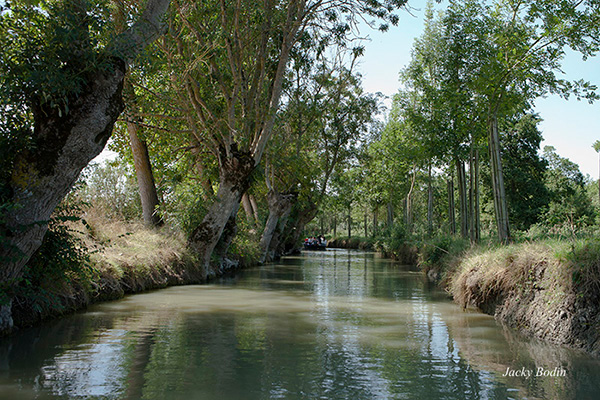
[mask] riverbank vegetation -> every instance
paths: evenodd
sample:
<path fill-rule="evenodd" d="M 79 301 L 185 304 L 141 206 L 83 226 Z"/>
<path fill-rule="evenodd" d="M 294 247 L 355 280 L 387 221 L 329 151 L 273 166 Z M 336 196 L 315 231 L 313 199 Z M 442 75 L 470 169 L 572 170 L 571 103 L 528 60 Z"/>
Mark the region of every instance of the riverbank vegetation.
<path fill-rule="evenodd" d="M 461 304 L 482 307 L 499 301 L 498 287 L 519 294 L 540 264 L 553 279 L 535 284 L 576 296 L 597 293 L 597 244 L 592 240 L 600 229 L 597 184 L 549 145 L 541 151 L 540 116 L 533 111 L 535 100 L 551 92 L 593 102 L 597 97 L 593 83 L 560 78 L 561 62 L 568 47 L 589 58 L 599 50 L 599 10 L 596 2 L 457 1 L 436 12 L 434 2 L 427 3 L 424 34 L 414 42 L 411 63 L 399 68 L 402 86 L 386 113 L 383 96 L 364 92 L 357 67 L 365 47 L 360 30 L 367 27 L 384 31 L 397 24 L 406 1 L 286 1 L 278 3 L 232 2 L 108 1 L 6 2 L 0 14 L 0 37 L 8 47 L 1 53 L 0 130 L 0 331 L 11 331 L 20 309 L 34 309 L 34 319 L 44 315 L 44 308 L 68 308 L 75 297 L 88 301 L 171 284 L 203 282 L 246 265 L 267 262 L 299 250 L 302 236 L 327 235 L 332 245 L 371 248 L 408 263 L 418 262 L 432 278 L 439 274 Z M 114 161 L 88 165 L 107 146 L 118 155 Z"/>

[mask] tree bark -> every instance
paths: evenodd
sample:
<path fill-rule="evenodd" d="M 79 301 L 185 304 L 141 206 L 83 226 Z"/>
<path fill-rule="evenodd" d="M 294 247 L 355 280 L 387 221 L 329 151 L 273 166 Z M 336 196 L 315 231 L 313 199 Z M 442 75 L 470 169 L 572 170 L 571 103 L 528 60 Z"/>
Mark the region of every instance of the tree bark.
<path fill-rule="evenodd" d="M 128 99 L 127 113 L 129 114 L 127 124 L 127 129 L 130 141 L 130 145 L 134 161 L 134 166 L 136 173 L 144 223 L 149 226 L 159 226 L 164 223 L 157 212 L 159 201 L 147 146 L 146 142 L 140 139 L 138 133 L 139 126 L 134 91 L 132 85 L 126 79 L 125 84 L 125 91 Z"/>
<path fill-rule="evenodd" d="M 469 229 L 471 242 L 478 243 L 480 239 L 480 218 L 479 195 L 479 165 L 478 149 L 472 147 L 470 157 L 469 180 L 469 210 L 470 220 Z"/>
<path fill-rule="evenodd" d="M 306 225 L 308 223 L 314 219 L 318 212 L 316 204 L 309 200 L 305 203 L 296 202 L 293 208 L 285 228 L 287 234 L 282 238 L 276 251 L 277 254 L 290 254 L 297 253 L 299 249 L 300 237 L 303 232 Z"/>
<path fill-rule="evenodd" d="M 247 221 L 250 226 L 255 227 L 255 223 L 253 211 L 248 194 L 246 192 L 242 197 L 242 204 L 244 211 L 245 212 Z"/>
<path fill-rule="evenodd" d="M 465 166 L 464 162 L 457 157 L 455 160 L 458 180 L 459 190 L 460 214 L 460 226 L 461 236 L 464 238 L 468 238 L 468 223 L 469 219 L 468 212 L 467 186 L 466 181 L 466 177 Z"/>
<path fill-rule="evenodd" d="M 216 259 L 216 265 L 220 274 L 238 266 L 238 260 L 231 260 L 227 257 L 229 248 L 237 232 L 237 216 L 239 208 L 239 201 L 236 207 L 234 206 L 228 219 L 221 235 L 213 251 L 213 254 Z"/>
<path fill-rule="evenodd" d="M 411 181 L 411 185 L 408 193 L 406 197 L 406 225 L 408 232 L 412 232 L 413 226 L 413 220 L 412 199 L 412 195 L 416 179 L 416 167 L 414 167 L 412 176 Z"/>
<path fill-rule="evenodd" d="M 387 205 L 387 228 L 390 229 L 393 227 L 394 223 L 394 213 L 393 204 L 391 200 L 390 200 Z"/>
<path fill-rule="evenodd" d="M 220 181 L 215 200 L 209 209 L 202 222 L 194 229 L 188 241 L 188 245 L 199 257 L 203 271 L 204 280 L 216 276 L 218 272 L 219 264 L 211 264 L 211 256 L 228 222 L 238 210 L 242 196 L 246 191 L 249 185 L 249 177 L 255 167 L 254 159 L 250 153 L 238 151 L 234 143 L 228 153 L 221 147 L 219 157 Z"/>
<path fill-rule="evenodd" d="M 373 211 L 373 237 L 375 237 L 377 235 L 378 231 L 378 214 L 379 208 L 380 207 L 376 206 Z"/>
<path fill-rule="evenodd" d="M 455 207 L 454 184 L 453 175 L 451 174 L 447 183 L 448 189 L 448 204 L 449 226 L 450 234 L 455 235 L 456 233 L 456 226 Z"/>
<path fill-rule="evenodd" d="M 495 214 L 498 234 L 498 237 L 501 243 L 506 243 L 510 241 L 510 231 L 503 175 L 500 150 L 497 115 L 492 114 L 489 123 L 489 136 L 488 136 L 490 156 L 492 184 L 494 201 Z"/>
<path fill-rule="evenodd" d="M 260 262 L 263 263 L 270 260 L 272 256 L 269 252 L 272 240 L 278 226 L 279 221 L 290 213 L 295 199 L 298 196 L 294 194 L 284 194 L 277 192 L 274 190 L 269 190 L 268 195 L 269 215 L 260 241 L 261 255 Z"/>
<path fill-rule="evenodd" d="M 351 206 L 349 206 L 348 209 L 347 220 L 347 224 L 348 238 L 351 238 L 351 227 L 352 223 L 351 212 Z"/>
<path fill-rule="evenodd" d="M 255 222 L 258 225 L 256 226 L 260 225 L 260 220 L 258 211 L 259 209 L 255 198 L 254 195 L 250 194 L 251 195 L 248 195 L 250 203 L 252 207 L 252 211 L 254 216 Z"/>

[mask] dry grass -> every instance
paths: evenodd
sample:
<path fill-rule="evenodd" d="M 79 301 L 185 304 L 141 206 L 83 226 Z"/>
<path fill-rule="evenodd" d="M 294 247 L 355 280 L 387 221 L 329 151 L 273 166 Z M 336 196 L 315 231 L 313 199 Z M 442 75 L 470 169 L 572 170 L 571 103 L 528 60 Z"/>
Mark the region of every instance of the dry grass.
<path fill-rule="evenodd" d="M 92 252 L 90 259 L 99 276 L 98 281 L 92 283 L 97 291 L 102 292 L 107 286 L 117 291 L 133 292 L 164 286 L 175 283 L 184 283 L 190 275 L 194 273 L 194 265 L 198 265 L 186 247 L 186 242 L 183 234 L 171 231 L 166 228 L 156 229 L 149 228 L 140 223 L 133 223 L 106 219 L 93 209 L 89 209 L 84 218 L 86 224 L 79 229 L 86 245 Z M 125 286 L 121 290 L 118 286 Z"/>

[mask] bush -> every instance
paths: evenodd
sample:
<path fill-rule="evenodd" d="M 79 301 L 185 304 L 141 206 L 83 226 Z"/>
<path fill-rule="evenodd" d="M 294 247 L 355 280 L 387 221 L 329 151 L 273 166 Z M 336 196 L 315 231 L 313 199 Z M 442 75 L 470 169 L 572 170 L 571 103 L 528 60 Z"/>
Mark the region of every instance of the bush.
<path fill-rule="evenodd" d="M 41 246 L 26 265 L 23 276 L 18 284 L 14 289 L 14 296 L 29 303 L 35 312 L 40 312 L 44 309 L 53 308 L 62 308 L 57 293 L 61 293 L 61 289 L 76 282 L 86 287 L 92 279 L 94 271 L 91 265 L 89 252 L 82 240 L 77 236 L 78 232 L 71 228 L 71 223 L 81 220 L 80 216 L 83 212 L 84 203 L 67 201 L 60 205 L 54 213 L 48 224 L 48 229 Z"/>

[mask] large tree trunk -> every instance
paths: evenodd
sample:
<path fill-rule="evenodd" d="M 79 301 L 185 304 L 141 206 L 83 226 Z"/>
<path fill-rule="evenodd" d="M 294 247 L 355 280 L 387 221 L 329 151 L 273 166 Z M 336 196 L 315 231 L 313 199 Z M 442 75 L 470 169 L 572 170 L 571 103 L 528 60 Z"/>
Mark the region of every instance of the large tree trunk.
<path fill-rule="evenodd" d="M 489 138 L 488 136 L 489 145 L 492 183 L 495 213 L 499 241 L 505 243 L 510 241 L 510 232 L 504 182 L 502 169 L 500 149 L 497 116 L 493 114 L 489 122 Z"/>
<path fill-rule="evenodd" d="M 258 225 L 260 225 L 259 210 L 258 205 L 254 196 L 255 195 L 249 194 L 251 195 L 248 195 L 250 203 L 252 207 L 252 211 L 254 216 L 255 222 Z"/>
<path fill-rule="evenodd" d="M 468 214 L 468 207 L 467 188 L 465 166 L 464 162 L 457 158 L 455 160 L 458 180 L 459 190 L 460 214 L 460 229 L 462 237 L 467 238 L 468 236 L 468 223 L 469 219 Z"/>
<path fill-rule="evenodd" d="M 307 203 L 303 203 L 297 202 L 293 208 L 291 215 L 285 228 L 287 235 L 280 241 L 279 246 L 276 250 L 277 254 L 291 254 L 299 252 L 300 238 L 306 225 L 307 224 L 314 219 L 318 212 L 316 204 L 309 200 Z"/>
<path fill-rule="evenodd" d="M 159 201 L 146 142 L 140 139 L 138 134 L 139 124 L 139 119 L 136 107 L 133 86 L 126 79 L 125 84 L 125 89 L 128 101 L 128 114 L 127 129 L 130 141 L 130 146 L 132 151 L 142 208 L 143 219 L 145 224 L 151 226 L 160 226 L 163 222 L 157 212 Z"/>
<path fill-rule="evenodd" d="M 102 151 L 112 131 L 113 125 L 123 109 L 122 88 L 125 67 L 123 62 L 116 63 L 113 72 L 105 74 L 97 74 L 89 90 L 72 103 L 69 114 L 60 116 L 51 109 L 35 109 L 36 126 L 34 134 L 35 150 L 23 154 L 16 160 L 10 184 L 12 195 L 9 201 L 17 206 L 5 211 L 3 229 L 9 242 L 2 244 L 0 256 L 2 267 L 0 271 L 0 282 L 11 285 L 16 283 L 22 275 L 23 268 L 33 254 L 40 246 L 47 229 L 47 222 L 55 208 L 71 189 L 83 168 Z M 0 331 L 12 327 L 12 321 L 7 310 L 1 310 Z"/>
<path fill-rule="evenodd" d="M 387 204 L 387 228 L 390 229 L 393 227 L 394 223 L 394 210 L 392 201 L 390 200 Z"/>
<path fill-rule="evenodd" d="M 239 152 L 234 144 L 232 145 L 229 152 L 221 147 L 219 158 L 220 182 L 215 200 L 209 209 L 202 222 L 194 229 L 188 241 L 188 245 L 199 257 L 203 271 L 204 279 L 216 276 L 219 272 L 219 263 L 211 265 L 211 256 L 228 222 L 238 210 L 242 197 L 249 185 L 249 178 L 256 165 L 250 152 Z"/>
<path fill-rule="evenodd" d="M 237 216 L 239 208 L 239 202 L 233 209 L 226 223 L 222 233 L 213 251 L 213 255 L 216 260 L 218 271 L 221 274 L 233 268 L 238 267 L 238 260 L 232 260 L 227 257 L 229 248 L 237 232 Z"/>
<path fill-rule="evenodd" d="M 268 196 L 269 215 L 260 241 L 261 255 L 260 262 L 263 263 L 272 259 L 272 255 L 269 252 L 272 240 L 278 226 L 279 221 L 287 216 L 290 212 L 297 196 L 296 194 L 283 194 L 270 189 L 267 196 Z"/>

